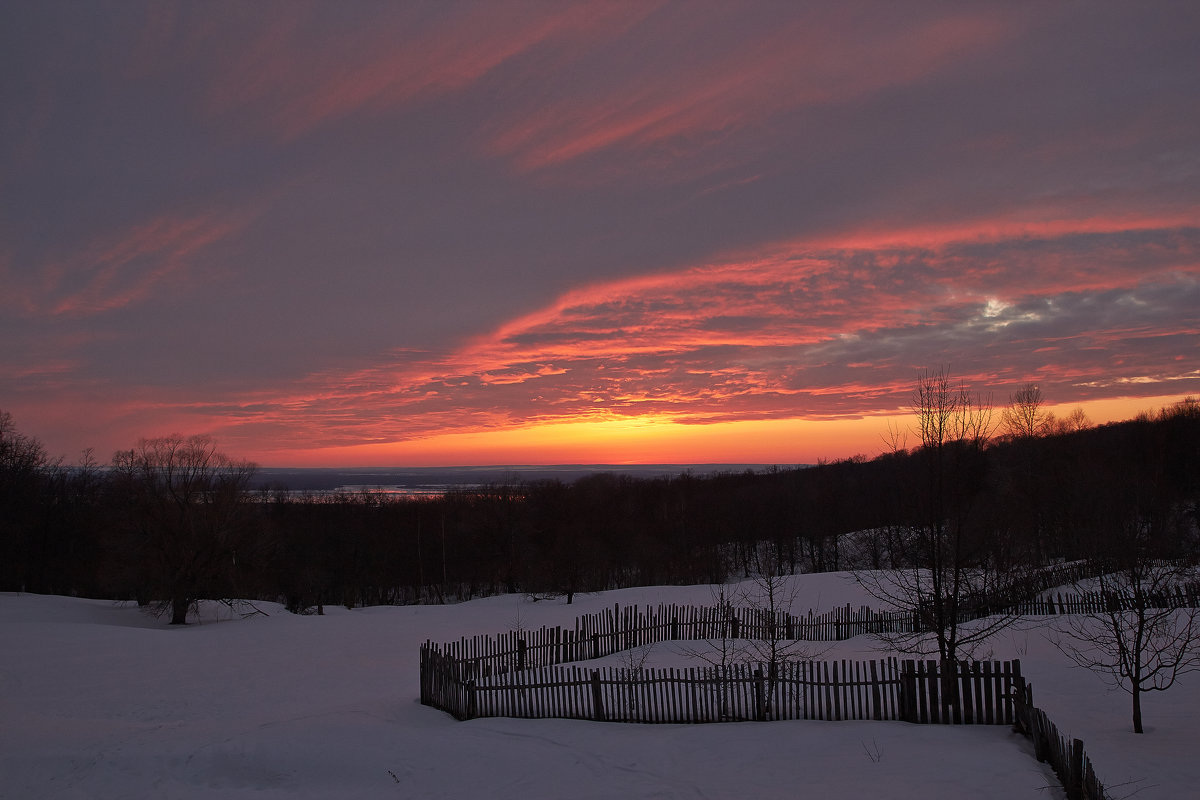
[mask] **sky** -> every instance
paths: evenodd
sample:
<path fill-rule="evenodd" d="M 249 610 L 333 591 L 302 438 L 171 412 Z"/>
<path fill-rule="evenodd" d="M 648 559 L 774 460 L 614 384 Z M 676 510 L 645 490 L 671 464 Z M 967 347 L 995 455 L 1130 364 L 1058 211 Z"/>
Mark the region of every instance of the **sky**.
<path fill-rule="evenodd" d="M 147 436 L 210 433 L 225 452 L 269 466 L 431 465 L 549 463 L 805 463 L 883 451 L 888 425 L 906 425 L 918 375 L 941 368 L 998 406 L 1031 381 L 1059 414 L 1081 406 L 1094 422 L 1130 417 L 1200 391 L 1200 5 L 1190 2 L 1107 3 L 805 2 L 182 2 L 7 0 L 0 11 L 0 410 L 67 462 L 92 447 L 99 461 Z"/>

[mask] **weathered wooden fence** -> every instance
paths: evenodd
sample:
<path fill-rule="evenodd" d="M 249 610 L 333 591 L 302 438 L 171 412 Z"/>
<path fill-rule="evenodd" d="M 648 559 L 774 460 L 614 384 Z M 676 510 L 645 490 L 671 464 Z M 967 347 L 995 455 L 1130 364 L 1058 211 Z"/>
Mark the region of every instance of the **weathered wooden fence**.
<path fill-rule="evenodd" d="M 565 664 L 606 656 L 640 646 L 664 641 L 732 639 L 826 641 L 844 640 L 863 634 L 922 632 L 927 616 L 920 613 L 876 611 L 864 606 L 854 610 L 849 604 L 820 614 L 793 615 L 752 608 L 699 607 L 662 604 L 646 608 L 616 606 L 598 613 L 577 617 L 574 628 L 554 627 L 512 631 L 494 636 L 475 636 L 439 646 L 442 653 L 467 668 L 469 676 L 480 677 L 516 670 Z M 1191 584 L 1147 597 L 1098 592 L 1053 596 L 1022 601 L 1003 609 L 1005 613 L 1022 616 L 1103 613 L 1134 608 L 1139 602 L 1162 608 L 1200 607 L 1200 584 Z M 987 608 L 966 608 L 959 611 L 960 622 L 996 612 Z"/>
<path fill-rule="evenodd" d="M 1190 583 L 1185 585 L 1179 585 L 1160 591 L 1138 595 L 1128 592 L 1104 592 L 1098 591 L 1082 593 L 1058 594 L 1015 604 L 1011 609 L 1021 616 L 1038 616 L 1080 614 L 1101 614 L 1134 610 L 1138 608 L 1175 609 L 1200 607 L 1200 583 Z"/>
<path fill-rule="evenodd" d="M 1090 760 L 1085 753 L 1083 742 L 1078 739 L 1068 740 L 1044 712 L 1033 704 L 1032 686 L 1026 683 L 1014 695 L 1014 729 L 1033 740 L 1036 760 L 1049 764 L 1063 785 L 1068 800 L 1109 800 L 1109 796 L 1096 775 Z"/>
<path fill-rule="evenodd" d="M 1033 740 L 1038 761 L 1049 762 L 1065 787 L 1069 800 L 1108 800 L 1079 739 L 1068 741 L 1032 700 L 1032 689 L 1022 675 L 1020 660 L 943 663 L 891 658 L 869 661 L 816 661 L 669 669 L 565 666 L 660 641 L 771 638 L 829 641 L 870 633 L 909 631 L 920 622 L 911 615 L 843 607 L 817 616 L 771 615 L 757 610 L 660 605 L 656 608 L 617 608 L 578 618 L 575 626 L 513 631 L 496 637 L 477 636 L 442 645 L 427 641 L 420 649 L 421 702 L 447 711 L 460 720 L 482 717 L 566 718 L 643 723 L 689 723 L 780 720 L 897 720 L 929 724 L 1009 724 Z M 1028 602 L 1021 614 L 1100 613 L 1136 600 L 1095 593 Z M 1164 607 L 1196 606 L 1195 584 L 1153 599 Z"/>
<path fill-rule="evenodd" d="M 426 642 L 463 667 L 465 676 L 480 677 L 543 666 L 553 666 L 603 657 L 644 645 L 666 641 L 734 639 L 832 641 L 848 639 L 859 635 L 913 630 L 914 615 L 902 612 L 877 612 L 865 607 L 853 610 L 849 605 L 819 614 L 811 612 L 804 616 L 768 612 L 760 609 L 681 606 L 663 603 L 656 607 L 617 607 L 577 618 L 574 628 L 552 627 L 512 631 L 494 636 L 476 636 L 440 645 Z"/>
<path fill-rule="evenodd" d="M 1014 720 L 1014 693 L 1024 690 L 1025 684 L 1018 658 L 1008 662 L 990 661 L 964 661 L 948 665 L 933 661 L 905 660 L 902 664 L 900 676 L 900 719 L 917 723 L 950 724 L 1012 724 Z"/>
<path fill-rule="evenodd" d="M 1019 662 L 964 662 L 948 672 L 933 662 L 901 662 L 894 658 L 868 661 L 809 661 L 764 665 L 739 664 L 679 669 L 544 667 L 461 680 L 440 654 L 422 650 L 433 679 L 423 689 L 432 703 L 463 719 L 479 717 L 566 718 L 648 723 L 689 723 L 782 720 L 902 720 L 922 723 L 1013 724 L 1013 692 L 1023 688 Z"/>
<path fill-rule="evenodd" d="M 555 627 L 512 631 L 494 636 L 476 636 L 441 645 L 426 642 L 421 651 L 422 702 L 439 707 L 462 718 L 468 716 L 464 686 L 471 680 L 480 692 L 485 678 L 589 660 L 663 641 L 730 639 L 836 641 L 864 634 L 920 632 L 924 615 L 917 613 L 875 611 L 865 606 L 855 610 L 848 605 L 819 614 L 793 615 L 752 608 L 702 607 L 661 604 L 656 607 L 614 607 L 598 613 L 578 617 L 573 628 Z M 1101 613 L 1131 609 L 1141 604 L 1164 608 L 1200 607 L 1200 584 L 1192 584 L 1157 593 L 1153 597 L 1097 592 L 1047 597 L 1019 602 L 1005 612 L 1022 616 Z M 973 714 L 974 710 L 949 698 L 927 679 L 923 696 L 936 698 L 926 710 L 931 721 L 941 721 L 946 713 Z M 972 685 L 961 684 L 973 703 L 981 697 L 986 702 L 989 685 L 996 690 L 993 677 L 982 673 Z M 914 675 L 925 676 L 931 662 L 914 663 Z"/>
<path fill-rule="evenodd" d="M 801 662 L 777 664 L 775 670 L 747 664 L 673 669 L 546 667 L 466 682 L 467 713 L 472 716 L 557 717 L 643 723 L 692 723 L 802 719 L 822 720 L 899 719 L 899 666 L 895 658 L 876 661 Z"/>
<path fill-rule="evenodd" d="M 555 627 L 512 631 L 494 636 L 477 636 L 439 645 L 429 642 L 422 646 L 422 702 L 445 708 L 460 717 L 463 713 L 457 702 L 440 698 L 454 696 L 468 680 L 478 681 L 498 675 L 589 660 L 663 641 L 730 639 L 836 641 L 864 634 L 920 632 L 923 614 L 900 612 L 879 612 L 866 607 L 854 609 L 847 605 L 820 614 L 792 615 L 751 608 L 701 607 L 661 604 L 656 607 L 614 607 L 598 613 L 578 617 L 573 628 Z M 1024 616 L 1103 613 L 1127 610 L 1143 604 L 1164 608 L 1200 607 L 1200 583 L 1173 588 L 1150 597 L 1098 592 L 1054 596 L 1020 602 L 1006 612 Z"/>

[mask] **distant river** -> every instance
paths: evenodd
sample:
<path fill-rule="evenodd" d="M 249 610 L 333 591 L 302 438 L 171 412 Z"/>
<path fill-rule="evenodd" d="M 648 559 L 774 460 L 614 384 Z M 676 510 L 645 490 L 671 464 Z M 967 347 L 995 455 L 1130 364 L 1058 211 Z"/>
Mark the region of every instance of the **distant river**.
<path fill-rule="evenodd" d="M 440 496 L 448 491 L 477 489 L 487 485 L 557 480 L 567 483 L 598 473 L 622 474 L 644 478 L 681 475 L 688 472 L 698 476 L 724 472 L 760 471 L 768 467 L 758 464 L 698 464 L 602 465 L 512 465 L 410 468 L 258 468 L 252 485 L 254 489 L 284 489 L 295 494 L 321 494 L 366 492 L 394 496 Z"/>

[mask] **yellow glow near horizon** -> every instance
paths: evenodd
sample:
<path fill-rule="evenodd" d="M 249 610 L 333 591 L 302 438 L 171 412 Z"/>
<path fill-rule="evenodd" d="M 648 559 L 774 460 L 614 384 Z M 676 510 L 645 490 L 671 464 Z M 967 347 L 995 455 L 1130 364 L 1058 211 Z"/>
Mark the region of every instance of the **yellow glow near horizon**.
<path fill-rule="evenodd" d="M 406 441 L 264 454 L 261 463 L 282 466 L 446 466 L 504 464 L 681 464 L 732 463 L 793 465 L 845 458 L 860 454 L 871 458 L 888 449 L 888 427 L 907 433 L 907 447 L 918 444 L 911 430 L 911 413 L 828 420 L 788 419 L 682 424 L 666 418 L 646 417 L 593 421 L 545 423 L 516 428 L 442 434 Z M 1047 406 L 1057 416 L 1064 416 L 1081 407 L 1093 424 L 1122 420 L 1178 402 L 1181 395 L 1144 398 L 1121 398 Z"/>
<path fill-rule="evenodd" d="M 856 440 L 864 443 L 854 452 L 879 451 L 880 418 L 820 422 L 798 419 L 685 424 L 657 418 L 632 418 L 619 420 L 547 423 L 519 428 L 437 435 L 412 441 L 333 448 L 287 454 L 288 464 L 338 465 L 387 465 L 438 466 L 485 464 L 522 464 L 757 463 L 789 464 L 814 462 L 821 454 Z"/>

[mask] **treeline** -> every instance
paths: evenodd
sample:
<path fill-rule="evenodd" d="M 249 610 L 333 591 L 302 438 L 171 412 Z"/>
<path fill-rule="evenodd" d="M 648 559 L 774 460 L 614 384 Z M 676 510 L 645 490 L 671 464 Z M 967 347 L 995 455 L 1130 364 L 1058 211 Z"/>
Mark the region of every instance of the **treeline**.
<path fill-rule="evenodd" d="M 940 443 L 798 469 L 660 478 L 597 474 L 568 484 L 557 481 L 499 484 L 433 498 L 394 500 L 375 495 L 299 496 L 279 488 L 250 491 L 251 466 L 225 458 L 206 437 L 154 439 L 116 455 L 111 465 L 66 466 L 48 459 L 39 442 L 18 432 L 11 416 L 0 411 L 0 589 L 156 602 L 179 623 L 188 605 L 198 598 L 278 599 L 297 612 L 334 605 L 448 602 L 499 592 L 561 595 L 635 585 L 709 583 L 765 571 L 776 573 L 913 565 L 926 557 L 912 531 L 952 526 L 956 557 L 1001 570 L 1007 564 L 1046 564 L 1088 556 L 1100 541 L 1119 541 L 1131 532 L 1154 541 L 1164 556 L 1196 554 L 1200 524 L 1200 403 L 1188 401 L 1136 420 L 1076 430 L 1056 428 L 997 438 L 949 437 Z"/>

